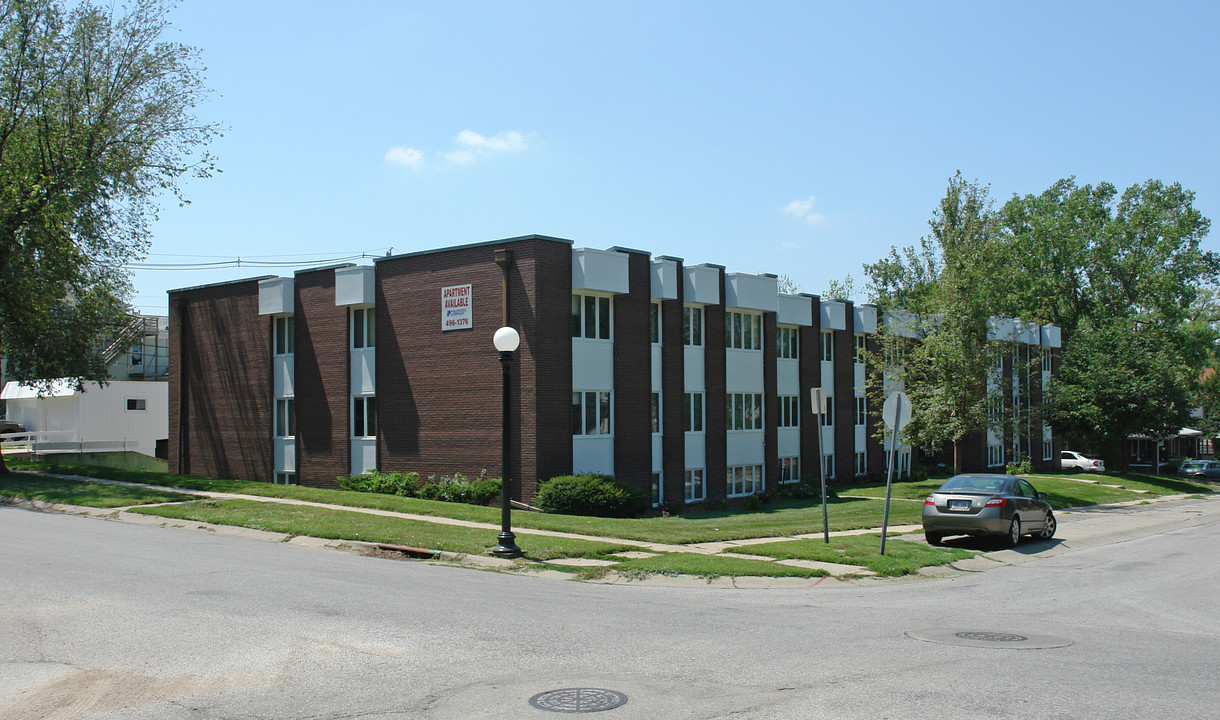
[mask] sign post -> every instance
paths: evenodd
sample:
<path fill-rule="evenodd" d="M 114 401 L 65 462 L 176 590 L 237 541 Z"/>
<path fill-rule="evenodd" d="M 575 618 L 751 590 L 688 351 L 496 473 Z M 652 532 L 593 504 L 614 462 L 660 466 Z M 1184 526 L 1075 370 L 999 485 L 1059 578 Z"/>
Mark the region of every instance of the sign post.
<path fill-rule="evenodd" d="M 815 436 L 817 440 L 818 460 L 821 485 L 821 500 L 823 520 L 824 539 L 825 543 L 829 543 L 827 497 L 825 469 L 825 458 L 822 445 L 822 417 L 826 410 L 824 391 L 819 387 L 811 388 L 811 407 L 814 415 L 815 429 Z"/>
<path fill-rule="evenodd" d="M 883 510 L 883 521 L 880 545 L 880 554 L 884 556 L 888 526 L 888 518 L 891 500 L 892 480 L 896 463 L 895 455 L 897 438 L 900 432 L 910 420 L 911 413 L 909 399 L 903 392 L 899 391 L 889 396 L 884 403 L 882 411 L 883 420 L 891 435 L 890 448 L 887 455 L 888 460 L 885 503 Z"/>

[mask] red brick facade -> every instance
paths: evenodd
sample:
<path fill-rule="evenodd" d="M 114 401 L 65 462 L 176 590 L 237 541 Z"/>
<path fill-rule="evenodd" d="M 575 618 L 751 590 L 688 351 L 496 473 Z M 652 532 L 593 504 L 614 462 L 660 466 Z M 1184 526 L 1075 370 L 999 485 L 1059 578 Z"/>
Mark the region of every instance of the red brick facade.
<path fill-rule="evenodd" d="M 335 479 L 352 471 L 350 450 L 351 422 L 349 308 L 336 306 L 334 268 L 297 272 L 294 283 L 295 335 L 294 375 L 296 418 L 297 483 L 304 485 L 323 487 L 336 487 Z"/>

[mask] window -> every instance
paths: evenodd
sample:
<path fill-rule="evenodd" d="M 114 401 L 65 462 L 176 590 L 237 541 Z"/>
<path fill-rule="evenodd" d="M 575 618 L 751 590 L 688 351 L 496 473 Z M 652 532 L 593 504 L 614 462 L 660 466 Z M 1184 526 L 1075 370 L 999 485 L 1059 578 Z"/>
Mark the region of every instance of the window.
<path fill-rule="evenodd" d="M 777 399 L 779 400 L 778 423 L 778 427 L 800 427 L 800 419 L 799 396 L 781 396 Z"/>
<path fill-rule="evenodd" d="M 651 502 L 654 507 L 661 505 L 663 492 L 662 475 L 658 472 L 653 472 L 651 480 Z"/>
<path fill-rule="evenodd" d="M 704 412 L 703 405 L 704 393 L 700 392 L 689 392 L 684 394 L 684 432 L 703 432 L 704 428 Z"/>
<path fill-rule="evenodd" d="M 578 391 L 572 393 L 572 435 L 607 435 L 611 433 L 611 391 Z"/>
<path fill-rule="evenodd" d="M 126 398 L 126 410 L 134 412 L 142 412 L 147 410 L 146 398 Z"/>
<path fill-rule="evenodd" d="M 866 453 L 859 451 L 855 453 L 855 476 L 862 476 L 867 474 L 867 468 Z"/>
<path fill-rule="evenodd" d="M 371 348 L 375 346 L 375 310 L 371 308 L 353 308 L 351 312 L 351 349 Z"/>
<path fill-rule="evenodd" d="M 353 437 L 366 438 L 376 436 L 376 423 L 375 400 L 374 396 L 353 397 L 352 426 Z"/>
<path fill-rule="evenodd" d="M 866 338 L 866 334 L 855 334 L 855 364 L 864 364 L 867 350 Z"/>
<path fill-rule="evenodd" d="M 746 465 L 728 468 L 726 480 L 727 484 L 727 496 L 732 497 L 751 495 L 764 489 L 762 465 Z"/>
<path fill-rule="evenodd" d="M 834 453 L 828 453 L 823 456 L 824 476 L 827 479 L 835 479 L 835 470 Z"/>
<path fill-rule="evenodd" d="M 702 336 L 704 312 L 702 307 L 683 306 L 683 344 L 689 346 L 703 346 Z"/>
<path fill-rule="evenodd" d="M 294 353 L 294 347 L 295 321 L 293 316 L 283 316 L 275 318 L 274 323 L 275 327 L 274 334 L 274 355 L 286 355 Z"/>
<path fill-rule="evenodd" d="M 834 396 L 825 396 L 824 400 L 825 406 L 825 412 L 823 413 L 821 418 L 823 427 L 833 427 L 834 413 Z"/>
<path fill-rule="evenodd" d="M 1048 348 L 1042 348 L 1041 354 L 1042 372 L 1050 372 L 1052 368 L 1052 351 Z"/>
<path fill-rule="evenodd" d="M 799 328 L 784 326 L 777 326 L 777 357 L 783 359 L 799 359 Z"/>
<path fill-rule="evenodd" d="M 684 474 L 684 497 L 686 502 L 694 502 L 703 500 L 705 498 L 704 469 L 687 469 Z"/>
<path fill-rule="evenodd" d="M 650 304 L 650 342 L 658 345 L 661 341 L 661 303 L 655 301 Z"/>
<path fill-rule="evenodd" d="M 1053 447 L 1051 439 L 1044 439 L 1042 443 L 1042 459 L 1047 462 L 1053 458 Z"/>
<path fill-rule="evenodd" d="M 778 482 L 782 484 L 787 483 L 800 482 L 799 457 L 794 456 L 792 457 L 783 457 L 779 458 L 780 476 Z"/>
<path fill-rule="evenodd" d="M 834 358 L 834 342 L 833 331 L 826 330 L 821 332 L 822 350 L 822 361 L 827 362 L 833 362 Z"/>
<path fill-rule="evenodd" d="M 866 397 L 855 397 L 855 426 L 862 426 L 866 424 L 867 415 L 866 412 Z"/>
<path fill-rule="evenodd" d="M 762 344 L 762 317 L 758 314 L 734 311 L 725 313 L 726 325 L 726 332 L 725 339 L 726 347 L 739 349 L 756 350 L 761 350 Z"/>
<path fill-rule="evenodd" d="M 574 294 L 572 298 L 572 338 L 611 340 L 611 298 L 604 296 Z"/>
<path fill-rule="evenodd" d="M 651 433 L 656 434 L 661 433 L 661 395 L 658 391 L 651 393 Z"/>
<path fill-rule="evenodd" d="M 275 436 L 282 438 L 295 436 L 295 414 L 294 399 L 290 398 L 276 399 L 275 414 Z"/>
<path fill-rule="evenodd" d="M 763 430 L 763 402 L 761 393 L 731 393 L 726 395 L 726 414 L 727 430 Z"/>
<path fill-rule="evenodd" d="M 277 484 L 295 484 L 296 480 L 295 473 L 280 472 L 275 474 L 274 483 Z"/>
<path fill-rule="evenodd" d="M 1003 464 L 1003 449 L 1002 445 L 988 445 L 988 467 L 995 467 Z"/>

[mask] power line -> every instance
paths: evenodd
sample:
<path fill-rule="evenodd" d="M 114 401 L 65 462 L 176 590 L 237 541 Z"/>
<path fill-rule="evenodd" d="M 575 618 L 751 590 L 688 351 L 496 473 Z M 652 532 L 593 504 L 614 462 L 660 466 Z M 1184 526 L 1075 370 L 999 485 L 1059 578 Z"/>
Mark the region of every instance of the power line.
<path fill-rule="evenodd" d="M 284 257 L 294 257 L 272 255 L 237 257 L 232 259 L 209 262 L 185 263 L 127 263 L 122 266 L 130 270 L 211 270 L 242 267 L 261 268 L 288 267 L 301 267 L 325 265 L 383 256 L 382 255 L 364 252 L 357 254 L 339 257 L 330 257 L 312 260 L 293 259 L 277 260 L 260 260 L 251 258 Z"/>

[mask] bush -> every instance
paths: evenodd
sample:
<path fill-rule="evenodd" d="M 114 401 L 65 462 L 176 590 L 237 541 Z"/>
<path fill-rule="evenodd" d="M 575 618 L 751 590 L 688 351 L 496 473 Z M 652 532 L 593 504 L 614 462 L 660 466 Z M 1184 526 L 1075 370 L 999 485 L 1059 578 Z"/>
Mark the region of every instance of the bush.
<path fill-rule="evenodd" d="M 398 472 L 384 473 L 373 470 L 364 474 L 343 476 L 336 479 L 340 487 L 346 490 L 387 494 L 409 497 L 418 497 L 420 488 L 419 474 L 414 472 Z"/>
<path fill-rule="evenodd" d="M 378 493 L 452 502 L 459 502 L 477 505 L 486 505 L 500 493 L 501 482 L 499 478 L 481 478 L 471 481 L 459 473 L 452 476 L 443 476 L 439 482 L 422 482 L 417 472 L 396 472 L 384 473 L 374 470 L 364 474 L 343 476 L 336 479 L 341 488 L 352 491 Z"/>
<path fill-rule="evenodd" d="M 1017 463 L 1008 463 L 1006 466 L 1006 473 L 1010 475 L 1027 475 L 1033 473 L 1033 467 L 1029 460 L 1025 460 Z"/>
<path fill-rule="evenodd" d="M 639 517 L 647 511 L 649 503 L 648 496 L 641 490 L 622 485 L 609 476 L 589 474 L 553 477 L 540 485 L 535 498 L 536 505 L 545 512 L 603 517 Z"/>

